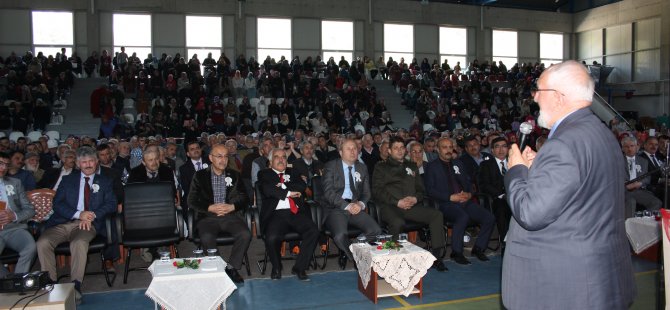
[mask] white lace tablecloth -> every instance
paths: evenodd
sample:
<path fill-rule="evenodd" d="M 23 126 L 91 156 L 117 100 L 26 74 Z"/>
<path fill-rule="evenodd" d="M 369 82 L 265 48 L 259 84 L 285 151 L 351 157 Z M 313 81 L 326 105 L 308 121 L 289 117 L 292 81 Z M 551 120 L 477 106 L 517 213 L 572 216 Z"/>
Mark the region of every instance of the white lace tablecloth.
<path fill-rule="evenodd" d="M 661 233 L 660 222 L 656 221 L 654 217 L 638 217 L 634 218 L 630 218 L 625 221 L 625 227 L 627 236 L 632 247 L 636 254 L 640 253 L 652 246 L 661 240 Z"/>
<path fill-rule="evenodd" d="M 179 269 L 173 266 L 174 259 L 168 262 L 155 261 L 149 268 L 153 278 L 145 294 L 154 301 L 166 309 L 173 310 L 190 309 L 215 309 L 223 303 L 225 309 L 225 301 L 237 288 L 225 272 L 226 263 L 219 257 L 214 260 L 209 260 L 205 257 L 201 260 L 200 268 L 196 269 L 186 268 Z"/>
<path fill-rule="evenodd" d="M 349 246 L 356 262 L 363 285 L 366 289 L 370 279 L 372 269 L 395 289 L 405 296 L 409 296 L 415 286 L 427 272 L 436 259 L 431 253 L 408 242 L 401 245 L 404 247 L 399 250 L 377 250 L 376 246 L 372 246 L 366 243 L 356 243 Z"/>

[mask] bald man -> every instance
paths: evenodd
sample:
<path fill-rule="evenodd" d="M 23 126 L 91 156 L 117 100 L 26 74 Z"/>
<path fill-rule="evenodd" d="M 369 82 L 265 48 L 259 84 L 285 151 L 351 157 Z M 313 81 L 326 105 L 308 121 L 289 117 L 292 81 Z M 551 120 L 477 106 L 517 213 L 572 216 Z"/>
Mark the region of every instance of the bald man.
<path fill-rule="evenodd" d="M 527 147 L 522 154 L 517 145 L 512 145 L 508 155 L 508 170 L 504 177 L 507 199 L 513 215 L 507 237 L 507 247 L 503 262 L 502 287 L 503 304 L 508 309 L 627 309 L 632 303 L 635 293 L 630 253 L 624 227 L 624 199 L 626 174 L 616 139 L 590 109 L 595 84 L 584 66 L 572 60 L 552 66 L 544 71 L 531 93 L 540 108 L 538 125 L 551 130 L 547 140 L 538 153 Z"/>

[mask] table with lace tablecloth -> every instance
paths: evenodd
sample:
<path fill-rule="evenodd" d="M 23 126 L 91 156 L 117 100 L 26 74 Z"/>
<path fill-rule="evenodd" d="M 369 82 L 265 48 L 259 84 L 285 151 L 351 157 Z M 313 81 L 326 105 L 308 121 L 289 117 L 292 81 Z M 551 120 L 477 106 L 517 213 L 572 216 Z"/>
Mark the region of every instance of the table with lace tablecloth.
<path fill-rule="evenodd" d="M 376 304 L 378 297 L 384 297 L 388 296 L 418 294 L 422 298 L 422 279 L 436 259 L 429 251 L 410 243 L 405 242 L 400 250 L 379 250 L 374 246 L 364 243 L 351 244 L 350 249 L 357 264 L 359 276 L 359 290 Z M 378 275 L 385 281 L 378 281 Z"/>
<path fill-rule="evenodd" d="M 237 287 L 228 276 L 225 271 L 226 263 L 219 257 L 209 259 L 205 257 L 201 261 L 199 269 L 185 268 L 177 268 L 173 266 L 174 258 L 168 262 L 155 261 L 149 268 L 153 278 L 145 294 L 163 308 L 171 310 L 192 309 L 215 309 L 222 305 L 225 310 L 225 301 L 234 291 Z"/>
<path fill-rule="evenodd" d="M 625 221 L 625 227 L 628 238 L 632 248 L 636 254 L 639 254 L 645 250 L 653 246 L 661 240 L 661 233 L 660 222 L 653 217 L 633 217 L 635 218 L 630 218 Z"/>

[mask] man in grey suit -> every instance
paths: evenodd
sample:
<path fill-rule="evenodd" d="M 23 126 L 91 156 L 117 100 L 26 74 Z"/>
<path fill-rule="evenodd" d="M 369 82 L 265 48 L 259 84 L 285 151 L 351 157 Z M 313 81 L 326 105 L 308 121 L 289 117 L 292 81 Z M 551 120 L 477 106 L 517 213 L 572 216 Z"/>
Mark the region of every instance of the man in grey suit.
<path fill-rule="evenodd" d="M 347 233 L 349 225 L 360 229 L 367 238 L 371 240 L 381 233 L 381 229 L 372 217 L 364 211 L 371 196 L 369 176 L 367 167 L 358 160 L 358 149 L 355 139 L 344 139 L 339 146 L 340 159 L 332 160 L 325 164 L 322 183 L 324 193 L 323 201 L 318 201 L 324 205 L 324 223 L 331 232 L 336 246 L 345 253 L 346 258 L 353 260 L 352 254 L 349 249 L 350 241 Z M 340 264 L 343 268 L 347 261 L 341 258 Z"/>
<path fill-rule="evenodd" d="M 20 180 L 8 177 L 6 175 L 10 162 L 10 157 L 7 153 L 1 152 L 0 157 L 0 252 L 1 254 L 5 247 L 13 250 L 19 253 L 19 259 L 15 268 L 15 273 L 28 273 L 36 254 L 36 247 L 34 239 L 27 229 L 25 222 L 34 216 L 35 212 L 33 206 L 29 201 Z M 0 278 L 4 278 L 8 271 L 0 263 Z"/>
<path fill-rule="evenodd" d="M 641 205 L 648 210 L 659 210 L 663 203 L 648 190 L 650 183 L 650 175 L 643 179 L 626 185 L 625 203 L 626 207 L 625 213 L 627 218 L 633 216 L 636 210 L 637 203 Z M 627 173 L 625 181 L 632 180 L 648 172 L 648 161 L 641 156 L 637 154 L 639 147 L 636 137 L 627 136 L 622 139 L 621 143 L 623 152 L 625 156 Z"/>
<path fill-rule="evenodd" d="M 585 67 L 573 60 L 549 67 L 540 77 L 531 93 L 540 106 L 539 125 L 552 131 L 538 154 L 527 147 L 522 153 L 516 144 L 510 149 L 505 184 L 508 200 L 513 216 L 507 236 L 507 246 L 503 262 L 502 285 L 503 304 L 508 309 L 627 309 L 632 303 L 635 292 L 630 251 L 624 228 L 624 181 L 626 174 L 615 137 L 590 110 L 594 88 L 594 83 Z"/>

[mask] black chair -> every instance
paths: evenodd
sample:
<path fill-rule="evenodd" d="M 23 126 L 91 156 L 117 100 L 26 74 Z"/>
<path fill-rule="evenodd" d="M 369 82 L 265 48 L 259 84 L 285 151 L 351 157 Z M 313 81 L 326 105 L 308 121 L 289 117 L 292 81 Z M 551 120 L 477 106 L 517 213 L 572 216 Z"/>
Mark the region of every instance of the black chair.
<path fill-rule="evenodd" d="M 124 206 L 121 216 L 117 218 L 117 230 L 119 234 L 119 242 L 127 253 L 125 262 L 124 277 L 124 285 L 127 281 L 132 249 L 161 247 L 162 246 L 174 246 L 175 252 L 178 258 L 177 244 L 183 237 L 183 219 L 180 215 L 181 209 L 175 206 L 175 199 L 174 184 L 167 182 L 157 183 L 133 183 L 125 185 Z"/>
<path fill-rule="evenodd" d="M 324 192 L 322 184 L 321 176 L 314 176 L 312 180 L 313 200 L 314 206 L 312 210 L 316 212 L 316 221 L 319 231 L 327 236 L 328 240 L 326 243 L 326 250 L 322 254 L 322 259 L 321 270 L 325 269 L 327 264 L 327 260 L 329 257 L 330 240 L 332 237 L 332 232 L 326 228 L 323 222 L 324 220 L 324 204 L 321 199 L 324 199 Z M 353 226 L 349 225 L 347 229 L 347 235 L 350 239 L 356 237 L 363 233 L 363 231 Z M 340 249 L 338 249 L 337 257 L 342 257 L 345 253 Z M 345 263 L 340 265 L 341 270 L 346 268 L 346 260 Z"/>
<path fill-rule="evenodd" d="M 5 248 L 0 254 L 0 264 L 16 264 L 18 261 L 19 257 L 20 257 L 18 253 L 8 248 Z"/>
<path fill-rule="evenodd" d="M 265 236 L 263 232 L 263 228 L 262 224 L 260 220 L 260 213 L 263 207 L 262 204 L 263 196 L 257 183 L 255 191 L 256 197 L 256 207 L 252 209 L 255 224 L 256 234 L 257 238 L 263 240 L 265 243 Z M 267 268 L 267 264 L 269 259 L 267 248 L 264 248 L 264 259 L 257 261 L 257 265 L 261 274 L 264 275 Z M 290 232 L 285 234 L 283 239 L 285 242 L 296 241 L 302 241 L 301 235 L 295 232 Z M 312 256 L 312 265 L 313 269 L 316 269 L 318 265 L 313 254 Z M 312 216 L 312 220 L 316 221 L 316 215 L 314 211 L 310 210 Z M 294 259 L 294 257 L 286 256 L 288 257 L 282 257 L 282 260 Z M 306 204 L 307 207 L 310 207 L 310 204 Z M 250 225 L 250 229 L 252 228 Z"/>
<path fill-rule="evenodd" d="M 198 216 L 198 212 L 196 212 L 192 209 L 189 209 L 188 224 L 188 229 L 190 233 L 189 239 L 199 248 L 201 247 L 201 240 L 197 231 L 197 227 L 196 229 L 194 223 L 197 223 Z M 234 237 L 230 234 L 226 232 L 220 232 L 216 239 L 217 246 L 225 246 L 232 245 L 235 241 Z M 250 227 L 251 225 L 251 216 L 249 215 L 247 209 L 243 211 L 238 211 L 239 215 L 243 216 L 247 222 L 247 226 Z M 248 253 L 246 251 L 244 254 L 244 260 L 243 262 L 246 267 L 247 275 L 251 276 L 250 266 L 249 261 Z"/>
<path fill-rule="evenodd" d="M 85 273 L 88 275 L 97 275 L 102 273 L 104 275 L 106 282 L 109 287 L 112 287 L 116 277 L 116 272 L 109 272 L 105 266 L 105 258 L 104 253 L 108 245 L 113 245 L 111 228 L 115 215 L 112 214 L 105 218 L 106 236 L 104 236 L 97 234 L 95 238 L 89 242 L 88 254 L 99 252 L 102 272 Z M 54 254 L 57 256 L 70 256 L 71 254 L 69 241 L 59 244 L 54 250 Z M 58 281 L 63 278 L 69 276 L 69 274 L 65 274 L 58 277 Z M 109 273 L 113 273 L 113 277 L 110 279 Z"/>

